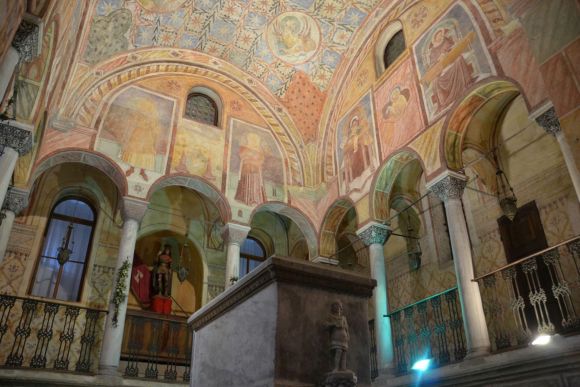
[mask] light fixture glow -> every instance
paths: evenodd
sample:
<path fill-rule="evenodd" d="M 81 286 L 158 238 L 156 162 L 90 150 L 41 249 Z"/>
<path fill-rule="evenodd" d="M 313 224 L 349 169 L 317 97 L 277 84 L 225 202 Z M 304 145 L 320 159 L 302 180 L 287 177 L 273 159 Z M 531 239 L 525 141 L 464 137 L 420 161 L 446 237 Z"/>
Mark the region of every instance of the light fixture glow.
<path fill-rule="evenodd" d="M 426 371 L 429 367 L 431 362 L 431 359 L 422 359 L 417 361 L 416 361 L 411 368 L 416 371 L 422 372 Z"/>
<path fill-rule="evenodd" d="M 544 335 L 540 335 L 533 340 L 531 344 L 535 346 L 542 345 L 546 345 L 551 342 L 551 337 L 552 336 L 543 334 Z"/>

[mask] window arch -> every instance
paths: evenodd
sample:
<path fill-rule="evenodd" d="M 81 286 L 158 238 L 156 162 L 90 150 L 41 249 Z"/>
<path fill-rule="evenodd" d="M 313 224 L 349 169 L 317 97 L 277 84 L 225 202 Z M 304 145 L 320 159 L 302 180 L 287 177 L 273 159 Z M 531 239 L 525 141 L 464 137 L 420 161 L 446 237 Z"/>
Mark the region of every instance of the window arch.
<path fill-rule="evenodd" d="M 188 93 L 185 109 L 185 117 L 196 121 L 215 126 L 219 126 L 220 121 L 221 101 L 218 95 L 210 89 L 203 87 L 195 87 Z"/>
<path fill-rule="evenodd" d="M 261 242 L 256 239 L 251 237 L 247 237 L 241 247 L 240 252 L 240 267 L 239 274 L 240 278 L 247 274 L 261 264 L 266 258 L 266 251 Z"/>
<path fill-rule="evenodd" d="M 377 66 L 377 73 L 380 75 L 400 57 L 406 48 L 406 44 L 404 35 L 402 25 L 398 20 L 392 23 L 385 29 L 377 42 L 375 53 L 375 58 Z"/>
<path fill-rule="evenodd" d="M 30 291 L 30 295 L 69 301 L 79 301 L 96 222 L 96 213 L 90 204 L 82 198 L 69 197 L 58 202 L 51 211 L 45 232 L 43 245 L 40 256 L 38 259 L 33 282 Z"/>

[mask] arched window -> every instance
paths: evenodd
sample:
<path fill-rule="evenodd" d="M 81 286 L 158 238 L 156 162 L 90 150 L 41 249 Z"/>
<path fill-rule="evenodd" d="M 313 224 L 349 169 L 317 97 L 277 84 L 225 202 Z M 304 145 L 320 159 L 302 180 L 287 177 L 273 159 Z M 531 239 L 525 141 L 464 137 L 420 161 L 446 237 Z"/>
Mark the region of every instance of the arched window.
<path fill-rule="evenodd" d="M 393 23 L 389 24 L 382 33 L 377 41 L 375 49 L 375 57 L 377 74 L 381 74 L 397 60 L 401 56 L 405 49 L 406 45 L 402 24 L 398 21 L 394 21 Z"/>
<path fill-rule="evenodd" d="M 394 34 L 387 44 L 384 51 L 383 58 L 385 69 L 389 67 L 403 52 L 405 49 L 405 41 L 403 33 L 404 31 L 400 30 Z"/>
<path fill-rule="evenodd" d="M 219 116 L 218 107 L 215 101 L 209 96 L 200 92 L 193 92 L 188 95 L 186 104 L 185 115 L 188 118 L 211 125 L 218 126 Z"/>
<path fill-rule="evenodd" d="M 240 253 L 240 278 L 247 274 L 258 266 L 266 259 L 266 255 L 265 250 L 261 243 L 256 239 L 248 237 L 244 242 L 241 248 Z"/>
<path fill-rule="evenodd" d="M 88 258 L 96 219 L 95 213 L 91 206 L 82 199 L 74 198 L 67 198 L 56 204 L 51 213 L 45 233 L 43 246 L 41 251 L 30 293 L 35 296 L 51 298 L 67 301 L 79 301 L 84 276 L 86 269 L 86 262 Z"/>

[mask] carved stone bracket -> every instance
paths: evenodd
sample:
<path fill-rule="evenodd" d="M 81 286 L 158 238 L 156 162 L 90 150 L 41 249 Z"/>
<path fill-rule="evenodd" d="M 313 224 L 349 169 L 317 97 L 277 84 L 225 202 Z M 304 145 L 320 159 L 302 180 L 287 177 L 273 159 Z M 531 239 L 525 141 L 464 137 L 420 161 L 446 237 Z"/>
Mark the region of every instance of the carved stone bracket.
<path fill-rule="evenodd" d="M 25 16 L 20 25 L 13 39 L 12 44 L 19 54 L 21 62 L 30 62 L 40 54 L 40 43 L 42 40 L 42 34 L 41 21 L 31 16 Z"/>
<path fill-rule="evenodd" d="M 465 175 L 450 171 L 446 171 L 431 182 L 427 184 L 427 189 L 439 197 L 439 199 L 445 202 L 450 199 L 460 199 L 462 195 L 467 182 L 467 179 Z"/>
<path fill-rule="evenodd" d="M 149 203 L 141 200 L 129 197 L 123 197 L 123 220 L 132 219 L 141 222 L 142 219 L 148 207 Z"/>
<path fill-rule="evenodd" d="M 555 110 L 554 107 L 551 107 L 542 114 L 535 119 L 538 124 L 543 127 L 546 132 L 554 136 L 561 132 L 561 128 L 560 123 Z"/>
<path fill-rule="evenodd" d="M 24 190 L 12 187 L 9 191 L 7 195 L 4 203 L 2 209 L 10 211 L 17 215 L 25 208 L 28 206 L 29 192 Z"/>
<path fill-rule="evenodd" d="M 367 246 L 374 244 L 378 244 L 383 245 L 388 239 L 392 232 L 390 228 L 386 225 L 379 223 L 375 222 L 371 222 L 358 230 L 357 234 L 360 238 L 365 244 Z"/>
<path fill-rule="evenodd" d="M 32 131 L 25 127 L 25 125 L 10 120 L 8 121 L 0 122 L 0 145 L 7 147 L 12 148 L 18 152 L 20 156 L 24 155 L 32 149 Z"/>
<path fill-rule="evenodd" d="M 236 244 L 240 245 L 244 241 L 248 234 L 251 228 L 247 226 L 235 223 L 227 223 L 224 227 L 223 233 L 223 237 L 224 241 L 228 244 Z"/>

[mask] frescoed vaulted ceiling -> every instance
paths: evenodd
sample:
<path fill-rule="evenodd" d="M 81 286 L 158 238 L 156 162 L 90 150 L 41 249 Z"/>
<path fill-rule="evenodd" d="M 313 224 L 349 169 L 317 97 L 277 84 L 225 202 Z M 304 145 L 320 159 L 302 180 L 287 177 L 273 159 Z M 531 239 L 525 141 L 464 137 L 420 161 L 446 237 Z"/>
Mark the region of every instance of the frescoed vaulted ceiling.
<path fill-rule="evenodd" d="M 228 61 L 264 82 L 273 93 L 279 96 L 285 95 L 297 73 L 302 74 L 321 91 L 325 91 L 353 35 L 379 0 L 99 0 L 95 5 L 90 35 L 82 58 L 86 63 L 93 64 L 103 61 L 118 52 L 147 47 L 171 47 L 197 50 Z"/>

